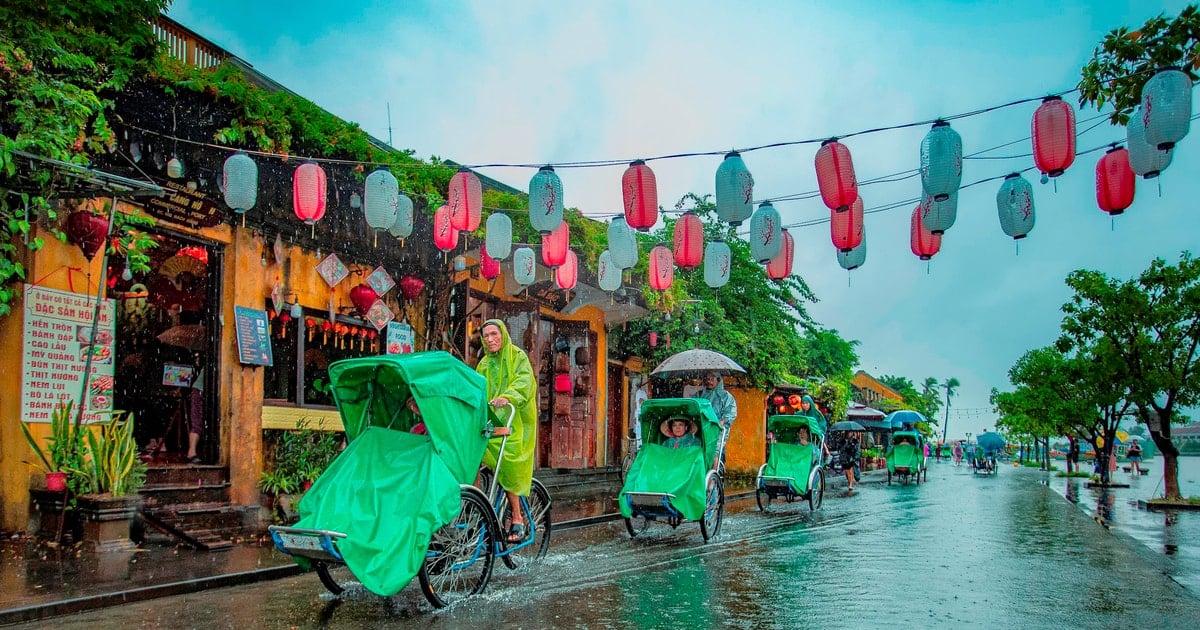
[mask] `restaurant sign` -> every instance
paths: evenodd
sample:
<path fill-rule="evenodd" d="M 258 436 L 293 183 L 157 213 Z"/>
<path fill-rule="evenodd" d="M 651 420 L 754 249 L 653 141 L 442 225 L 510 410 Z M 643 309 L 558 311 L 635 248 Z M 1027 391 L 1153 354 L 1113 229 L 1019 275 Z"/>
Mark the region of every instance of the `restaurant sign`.
<path fill-rule="evenodd" d="M 146 212 L 153 217 L 174 223 L 194 227 L 211 227 L 221 223 L 225 216 L 224 210 L 198 189 L 194 189 L 185 184 L 171 180 L 159 182 L 166 190 L 164 196 L 151 198 L 146 201 Z"/>
<path fill-rule="evenodd" d="M 83 401 L 85 423 L 106 419 L 113 406 L 115 313 L 114 300 L 103 300 L 94 339 L 92 335 L 96 300 L 94 296 L 55 290 L 28 285 L 25 290 L 21 417 L 27 422 L 49 422 L 54 408 L 61 401 L 73 401 L 78 405 L 87 358 L 91 355 L 90 377 Z"/>

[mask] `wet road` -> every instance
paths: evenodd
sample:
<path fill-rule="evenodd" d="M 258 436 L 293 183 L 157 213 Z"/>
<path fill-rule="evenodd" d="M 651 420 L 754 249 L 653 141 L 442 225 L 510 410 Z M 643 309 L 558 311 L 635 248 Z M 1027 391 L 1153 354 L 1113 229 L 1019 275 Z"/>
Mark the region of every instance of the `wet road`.
<path fill-rule="evenodd" d="M 878 476 L 868 476 L 855 496 L 827 495 L 823 508 L 810 516 L 806 505 L 794 504 L 760 515 L 752 500 L 732 505 L 719 538 L 703 545 L 697 524 L 689 523 L 674 531 L 660 524 L 631 542 L 619 523 L 568 532 L 556 537 L 550 553 L 536 573 L 516 575 L 499 565 L 486 594 L 450 609 L 432 613 L 414 585 L 388 601 L 365 593 L 342 602 L 327 597 L 314 575 L 152 601 L 53 620 L 61 628 L 210 627 L 499 627 L 552 628 L 707 627 L 857 627 L 885 623 L 895 626 L 1046 627 L 1193 627 L 1200 614 L 1198 595 L 1169 578 L 1133 539 L 1114 535 L 1043 482 L 1043 472 L 1006 467 L 994 478 L 973 477 L 968 470 L 945 463 L 932 465 L 927 485 L 888 488 Z"/>

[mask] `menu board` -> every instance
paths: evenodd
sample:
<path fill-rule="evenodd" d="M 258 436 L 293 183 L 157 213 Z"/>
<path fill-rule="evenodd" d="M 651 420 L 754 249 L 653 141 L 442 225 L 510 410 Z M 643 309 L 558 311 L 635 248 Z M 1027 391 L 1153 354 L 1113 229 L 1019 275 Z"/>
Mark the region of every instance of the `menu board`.
<path fill-rule="evenodd" d="M 243 364 L 267 366 L 273 365 L 273 360 L 267 315 L 265 310 L 235 306 L 235 318 L 239 356 L 239 361 Z"/>
<path fill-rule="evenodd" d="M 83 399 L 85 423 L 107 419 L 113 405 L 115 313 L 114 300 L 107 299 L 100 302 L 99 323 L 92 338 L 92 323 L 97 304 L 95 296 L 26 285 L 24 298 L 24 328 L 21 403 L 22 419 L 31 422 L 49 422 L 53 410 L 60 401 L 74 401 L 78 410 L 85 367 L 89 354 L 92 359 L 88 387 Z"/>

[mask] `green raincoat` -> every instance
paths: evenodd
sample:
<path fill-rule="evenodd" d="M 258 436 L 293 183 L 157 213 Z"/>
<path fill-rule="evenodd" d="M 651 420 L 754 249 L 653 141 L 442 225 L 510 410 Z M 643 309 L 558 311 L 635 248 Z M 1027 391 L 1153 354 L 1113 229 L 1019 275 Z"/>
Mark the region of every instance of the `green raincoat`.
<path fill-rule="evenodd" d="M 487 352 L 477 365 L 476 371 L 487 379 L 487 397 L 489 401 L 499 397 L 507 398 L 516 409 L 516 414 L 513 419 L 512 432 L 507 441 L 497 480 L 505 490 L 521 496 L 529 496 L 534 466 L 537 432 L 537 381 L 528 357 L 525 352 L 513 344 L 503 321 L 493 319 L 485 322 L 483 326 L 495 325 L 499 327 L 503 340 L 501 348 L 495 353 Z M 484 464 L 495 471 L 501 443 L 500 439 L 490 441 L 484 457 Z M 498 409 L 497 414 L 506 420 L 508 409 Z"/>
<path fill-rule="evenodd" d="M 809 402 L 809 409 L 807 412 L 803 411 L 803 406 L 797 415 L 808 417 L 818 421 L 821 427 L 821 433 L 824 433 L 828 426 L 827 420 L 820 411 L 817 405 L 812 397 L 808 395 L 803 395 L 802 402 Z"/>

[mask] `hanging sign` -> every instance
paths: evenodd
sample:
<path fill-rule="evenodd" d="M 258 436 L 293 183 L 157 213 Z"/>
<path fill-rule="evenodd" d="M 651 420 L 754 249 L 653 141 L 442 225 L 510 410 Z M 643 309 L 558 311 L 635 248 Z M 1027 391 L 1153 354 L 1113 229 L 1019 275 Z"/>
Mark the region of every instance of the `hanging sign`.
<path fill-rule="evenodd" d="M 171 180 L 162 180 L 156 182 L 166 190 L 164 196 L 148 198 L 145 209 L 147 213 L 153 217 L 174 223 L 194 227 L 210 227 L 220 224 L 226 214 L 221 208 L 198 189 L 191 189 L 185 184 Z"/>
<path fill-rule="evenodd" d="M 414 350 L 414 344 L 415 338 L 414 331 L 411 325 L 392 321 L 387 324 L 387 339 L 386 350 L 387 354 L 395 354 L 412 353 Z"/>
<path fill-rule="evenodd" d="M 114 372 L 115 305 L 112 299 L 103 300 L 99 313 L 99 324 L 92 340 L 92 322 L 96 304 L 94 296 L 61 291 L 27 285 L 25 292 L 21 418 L 31 422 L 49 422 L 54 407 L 61 401 L 73 401 L 84 406 L 84 422 L 92 422 L 109 419 L 105 413 L 112 411 Z M 92 359 L 88 387 L 83 401 L 78 400 L 89 353 Z"/>
<path fill-rule="evenodd" d="M 235 320 L 240 363 L 251 365 L 272 366 L 273 362 L 272 347 L 270 341 L 266 310 L 235 306 Z"/>
<path fill-rule="evenodd" d="M 558 288 L 554 281 L 550 280 L 536 283 L 529 285 L 526 298 L 527 300 L 552 309 L 556 311 L 561 311 L 568 305 L 568 291 Z"/>

